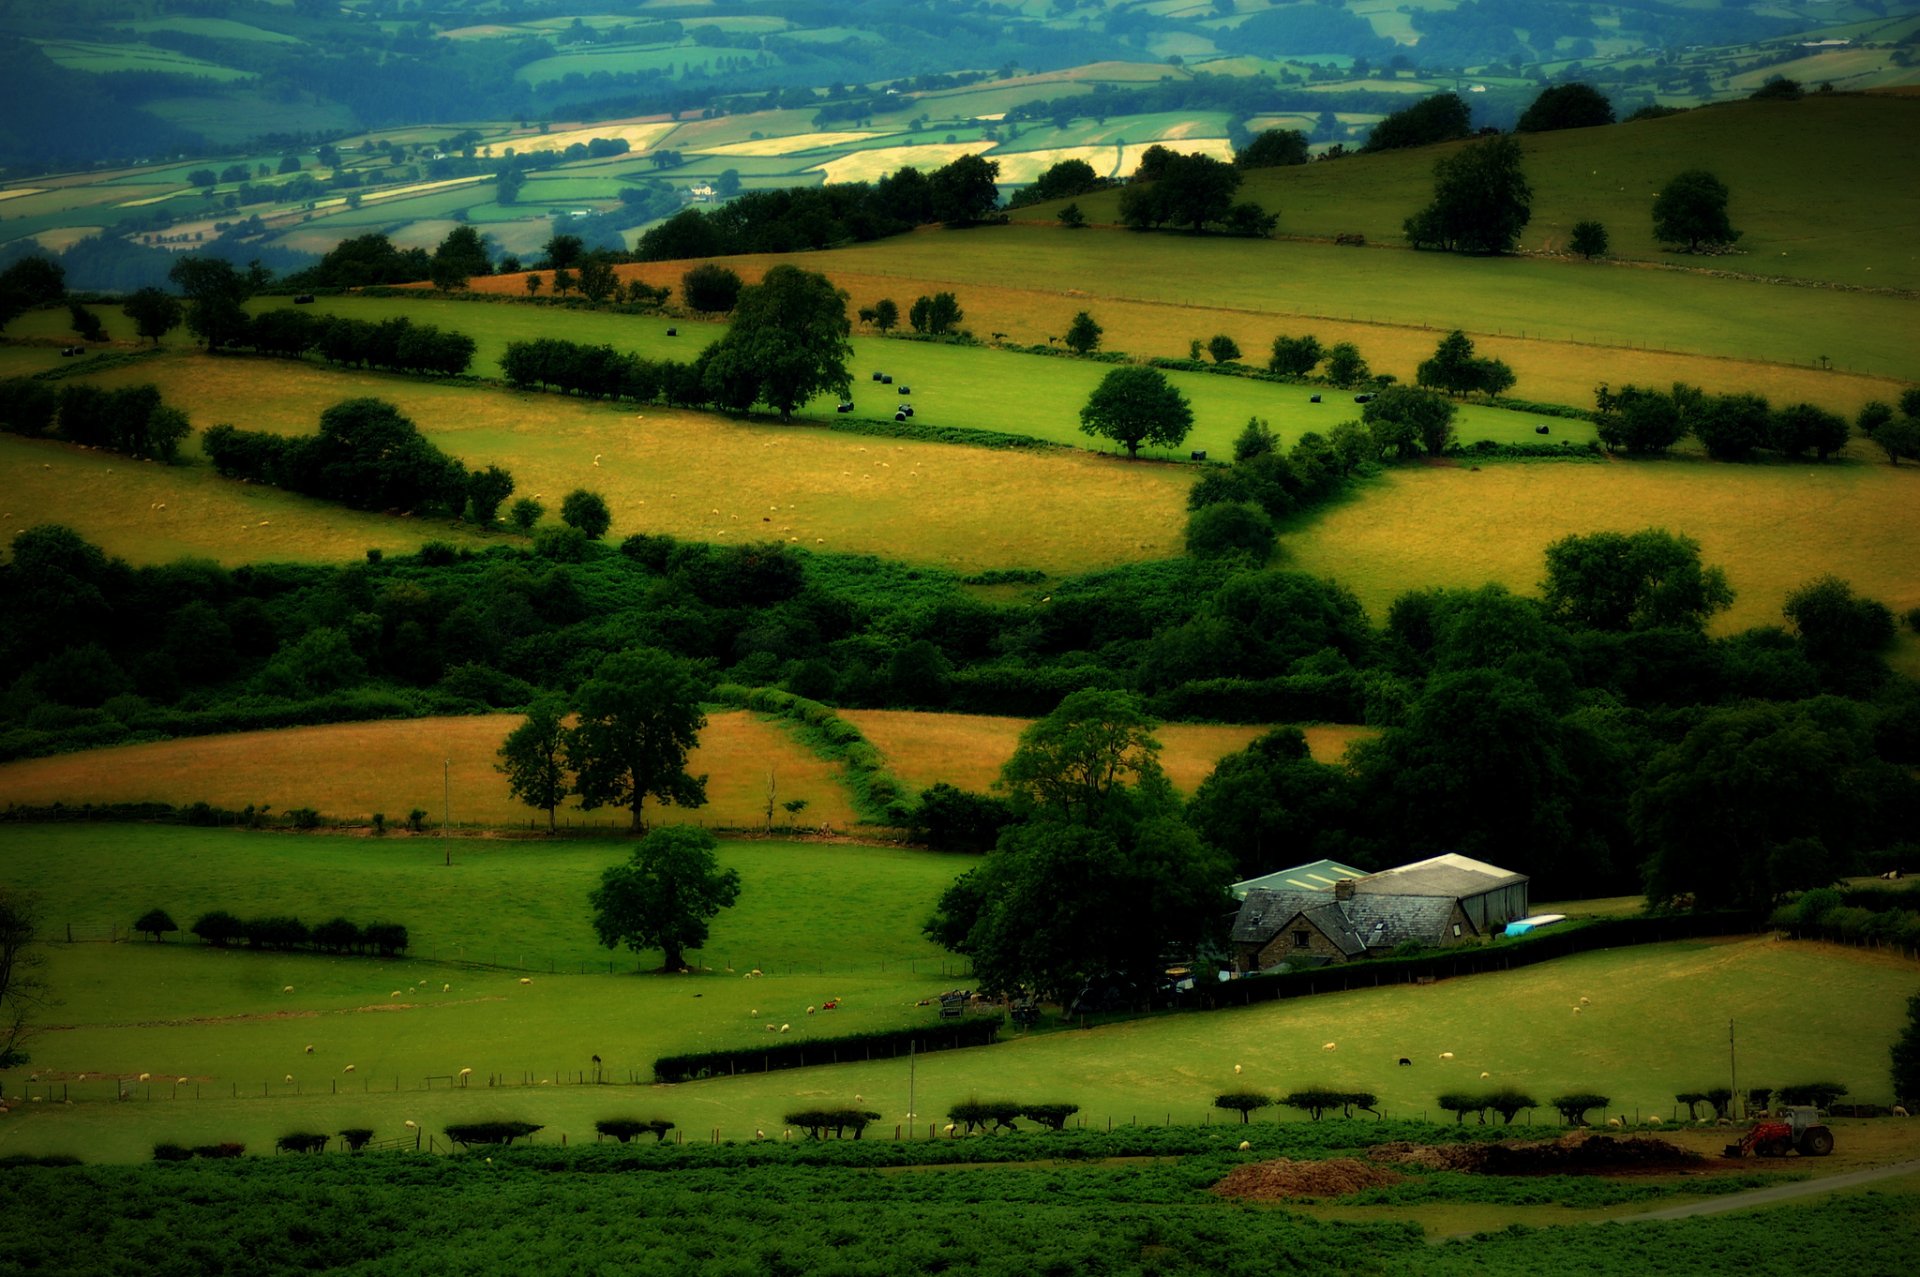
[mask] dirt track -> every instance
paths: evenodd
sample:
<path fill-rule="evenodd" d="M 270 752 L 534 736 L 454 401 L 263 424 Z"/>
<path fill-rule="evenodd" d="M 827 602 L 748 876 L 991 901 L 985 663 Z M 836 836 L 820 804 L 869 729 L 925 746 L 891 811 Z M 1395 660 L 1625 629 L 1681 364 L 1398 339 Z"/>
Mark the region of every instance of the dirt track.
<path fill-rule="evenodd" d="M 1704 1201 L 1618 1218 L 1609 1222 L 1629 1223 L 1681 1219 L 1774 1204 L 1798 1198 L 1920 1172 L 1920 1160 L 1909 1161 L 1832 1176 L 1793 1182 Z"/>

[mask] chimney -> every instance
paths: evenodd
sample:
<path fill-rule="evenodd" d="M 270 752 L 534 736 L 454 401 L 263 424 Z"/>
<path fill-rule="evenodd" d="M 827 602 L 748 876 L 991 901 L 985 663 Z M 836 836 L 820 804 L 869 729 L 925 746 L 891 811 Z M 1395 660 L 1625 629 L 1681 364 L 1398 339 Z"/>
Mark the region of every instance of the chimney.
<path fill-rule="evenodd" d="M 1343 878 L 1336 881 L 1334 885 L 1334 894 L 1336 901 L 1350 901 L 1354 896 L 1355 880 L 1348 878 Z"/>

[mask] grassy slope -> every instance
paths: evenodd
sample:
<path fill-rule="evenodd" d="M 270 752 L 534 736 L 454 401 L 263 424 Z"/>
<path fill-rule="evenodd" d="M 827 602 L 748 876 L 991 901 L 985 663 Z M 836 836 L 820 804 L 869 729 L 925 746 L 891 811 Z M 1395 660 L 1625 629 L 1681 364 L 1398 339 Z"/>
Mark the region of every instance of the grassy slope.
<path fill-rule="evenodd" d="M 101 377 L 103 384 L 155 383 L 201 427 L 220 422 L 290 433 L 310 433 L 327 405 L 368 394 L 397 403 L 438 444 L 470 464 L 503 463 L 515 473 L 519 495 L 538 495 L 551 511 L 573 487 L 600 491 L 612 507 L 614 537 L 645 531 L 723 542 L 772 538 L 968 569 L 1016 565 L 1070 571 L 1177 552 L 1191 470 L 1123 463 L 1087 453 L 995 451 L 846 435 L 672 410 L 586 403 L 557 395 L 519 394 L 373 374 L 348 374 L 290 362 L 184 356 L 153 361 Z M 155 555 L 145 539 L 154 519 L 147 494 L 76 507 L 55 481 L 12 502 L 18 525 L 68 520 L 113 551 L 144 561 L 173 558 L 187 548 L 231 562 L 269 557 L 353 557 L 374 538 L 262 554 L 254 531 L 236 545 L 241 525 L 168 500 L 172 546 Z M 223 483 L 205 470 L 161 470 L 79 453 L 79 460 L 155 476 L 155 485 L 210 483 L 253 501 L 258 490 Z M 66 453 L 58 444 L 11 444 L 27 472 Z M 277 494 L 272 500 L 311 508 L 325 525 L 340 517 L 331 507 Z M 1124 522 L 1108 516 L 1122 507 L 1130 513 Z"/>
<path fill-rule="evenodd" d="M 458 824 L 508 826 L 545 821 L 545 815 L 516 802 L 494 765 L 499 744 L 521 720 L 516 714 L 331 725 L 157 742 L 0 765 L 0 804 L 35 805 L 157 801 L 181 805 L 200 800 L 231 810 L 268 803 L 276 813 L 307 806 L 331 817 L 358 822 L 378 810 L 397 826 L 411 808 L 428 809 L 437 825 L 450 784 L 453 817 Z M 743 710 L 713 712 L 687 767 L 692 774 L 708 776 L 708 805 L 693 810 L 646 804 L 648 820 L 657 824 L 693 823 L 726 828 L 752 828 L 764 824 L 767 769 L 777 770 L 780 800 L 807 799 L 806 824 L 847 827 L 855 816 L 837 773 L 779 728 Z M 566 824 L 626 827 L 624 808 L 581 813 L 576 799 L 562 806 L 560 817 Z"/>

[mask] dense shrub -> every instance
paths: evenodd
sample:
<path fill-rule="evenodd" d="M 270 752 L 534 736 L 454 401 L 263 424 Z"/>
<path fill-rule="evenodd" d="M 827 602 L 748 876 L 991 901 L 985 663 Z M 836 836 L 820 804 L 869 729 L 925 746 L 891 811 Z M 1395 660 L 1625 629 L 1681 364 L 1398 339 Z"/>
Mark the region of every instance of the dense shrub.
<path fill-rule="evenodd" d="M 321 1133 L 296 1132 L 278 1137 L 276 1141 L 276 1151 L 309 1154 L 323 1152 L 332 1137 Z"/>
<path fill-rule="evenodd" d="M 830 1130 L 835 1138 L 843 1138 L 846 1131 L 851 1130 L 853 1139 L 860 1140 L 866 1127 L 881 1117 L 878 1112 L 853 1108 L 809 1108 L 789 1113 L 782 1118 L 786 1125 L 805 1130 L 807 1139 L 818 1140 L 824 1139 Z"/>
<path fill-rule="evenodd" d="M 643 1134 L 653 1134 L 658 1142 L 664 1142 L 667 1133 L 674 1128 L 675 1123 L 659 1119 L 648 1120 L 625 1118 L 596 1120 L 595 1129 L 598 1134 L 615 1139 L 622 1144 L 628 1143 L 637 1136 Z"/>
<path fill-rule="evenodd" d="M 1251 1113 L 1260 1109 L 1271 1106 L 1274 1101 L 1270 1096 L 1263 1092 L 1252 1090 L 1240 1090 L 1217 1095 L 1213 1101 L 1213 1106 L 1220 1109 L 1237 1112 L 1240 1116 L 1243 1124 L 1249 1122 Z"/>
<path fill-rule="evenodd" d="M 513 1120 L 496 1120 L 448 1125 L 444 1130 L 450 1141 L 463 1147 L 475 1145 L 509 1145 L 516 1139 L 527 1137 L 544 1128 L 540 1125 Z"/>

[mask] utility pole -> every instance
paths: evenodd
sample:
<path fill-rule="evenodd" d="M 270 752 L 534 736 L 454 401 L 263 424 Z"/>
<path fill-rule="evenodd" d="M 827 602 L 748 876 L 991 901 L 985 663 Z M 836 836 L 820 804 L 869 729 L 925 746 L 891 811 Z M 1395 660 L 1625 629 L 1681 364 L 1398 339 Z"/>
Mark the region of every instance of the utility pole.
<path fill-rule="evenodd" d="M 1733 1093 L 1729 1105 L 1729 1111 L 1743 1117 L 1745 1108 L 1738 1086 L 1737 1077 L 1737 1055 L 1735 1033 L 1735 1020 L 1729 1019 L 1730 1084 Z"/>
<path fill-rule="evenodd" d="M 441 831 L 445 854 L 445 865 L 451 867 L 451 844 L 444 842 L 450 822 L 450 772 L 451 762 L 450 758 L 445 760 L 443 768 L 443 823 Z"/>

